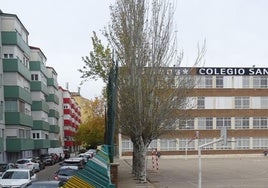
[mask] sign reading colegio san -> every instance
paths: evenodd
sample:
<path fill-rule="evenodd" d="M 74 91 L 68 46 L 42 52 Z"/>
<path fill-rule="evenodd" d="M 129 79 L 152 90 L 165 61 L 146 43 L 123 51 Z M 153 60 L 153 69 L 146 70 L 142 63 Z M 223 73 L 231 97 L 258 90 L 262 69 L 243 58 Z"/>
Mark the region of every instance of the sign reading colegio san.
<path fill-rule="evenodd" d="M 268 68 L 254 68 L 256 67 L 248 68 L 250 67 L 244 68 L 233 68 L 235 67 L 229 68 L 225 68 L 219 67 L 215 68 L 211 67 L 205 67 L 201 68 L 196 68 L 196 74 L 201 75 L 242 75 L 252 75 L 250 76 L 257 75 L 268 75 Z"/>

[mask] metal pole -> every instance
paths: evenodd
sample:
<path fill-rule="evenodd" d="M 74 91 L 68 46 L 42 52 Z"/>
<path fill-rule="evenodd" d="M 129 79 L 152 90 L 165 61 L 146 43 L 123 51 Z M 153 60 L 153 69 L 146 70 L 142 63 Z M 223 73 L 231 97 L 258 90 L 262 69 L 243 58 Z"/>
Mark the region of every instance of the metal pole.
<path fill-rule="evenodd" d="M 202 171 L 201 166 L 202 168 L 201 163 L 201 149 L 206 146 L 219 142 L 223 140 L 223 138 L 220 138 L 214 141 L 209 142 L 202 145 L 199 145 L 198 148 L 198 153 L 199 165 L 198 172 L 199 170 L 198 175 L 198 188 L 202 188 Z"/>
<path fill-rule="evenodd" d="M 199 158 L 198 163 L 199 161 L 198 170 L 198 188 L 202 188 L 202 172 L 201 157 L 201 147 L 198 147 L 198 160 Z"/>
<path fill-rule="evenodd" d="M 188 158 L 187 153 L 188 147 L 188 143 L 186 143 L 185 154 L 185 160 L 189 159 Z"/>

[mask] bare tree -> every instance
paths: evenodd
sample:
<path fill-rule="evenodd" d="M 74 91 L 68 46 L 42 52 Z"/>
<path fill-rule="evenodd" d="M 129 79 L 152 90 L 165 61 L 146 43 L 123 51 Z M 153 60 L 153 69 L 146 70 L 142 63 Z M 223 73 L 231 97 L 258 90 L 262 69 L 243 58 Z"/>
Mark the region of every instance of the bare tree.
<path fill-rule="evenodd" d="M 118 80 L 118 120 L 122 134 L 129 136 L 133 143 L 133 172 L 139 178 L 141 182 L 146 182 L 146 159 L 147 149 L 152 140 L 157 138 L 173 125 L 176 120 L 186 115 L 182 113 L 176 113 L 176 109 L 183 109 L 188 104 L 187 95 L 194 86 L 194 80 L 189 76 L 179 76 L 175 74 L 171 65 L 180 65 L 182 58 L 182 53 L 178 54 L 176 48 L 176 33 L 174 28 L 173 19 L 175 9 L 173 4 L 166 0 L 117 0 L 114 6 L 111 6 L 111 15 L 112 21 L 106 31 L 106 36 L 109 41 L 117 56 L 120 64 L 120 68 Z M 204 47 L 199 52 L 195 65 L 200 62 L 204 52 Z"/>

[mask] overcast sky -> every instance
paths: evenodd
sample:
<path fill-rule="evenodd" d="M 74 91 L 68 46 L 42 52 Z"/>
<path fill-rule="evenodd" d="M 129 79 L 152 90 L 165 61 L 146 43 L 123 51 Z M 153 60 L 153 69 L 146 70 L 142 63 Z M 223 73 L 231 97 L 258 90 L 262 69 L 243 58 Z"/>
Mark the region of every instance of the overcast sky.
<path fill-rule="evenodd" d="M 268 26 L 267 22 L 268 14 L 268 0 L 176 0 L 177 6 L 175 20 L 178 32 L 178 39 L 179 49 L 183 49 L 185 56 L 183 65 L 187 66 L 191 66 L 197 53 L 197 43 L 202 44 L 206 39 L 206 61 L 205 66 L 230 67 L 250 67 L 254 65 L 257 67 L 266 67 L 268 58 Z M 91 81 L 81 86 L 79 86 L 81 74 L 76 70 L 84 65 L 82 57 L 87 56 L 92 48 L 91 41 L 92 31 L 96 31 L 99 35 L 102 29 L 107 25 L 110 20 L 109 5 L 115 1 L 113 0 L 24 0 L 0 0 L 0 9 L 6 13 L 16 14 L 29 32 L 29 45 L 39 47 L 43 51 L 47 58 L 47 66 L 53 66 L 58 74 L 58 82 L 64 89 L 67 82 L 70 91 L 76 91 L 81 87 L 81 95 L 86 98 L 93 98 L 100 95 L 103 84 L 99 81 Z"/>

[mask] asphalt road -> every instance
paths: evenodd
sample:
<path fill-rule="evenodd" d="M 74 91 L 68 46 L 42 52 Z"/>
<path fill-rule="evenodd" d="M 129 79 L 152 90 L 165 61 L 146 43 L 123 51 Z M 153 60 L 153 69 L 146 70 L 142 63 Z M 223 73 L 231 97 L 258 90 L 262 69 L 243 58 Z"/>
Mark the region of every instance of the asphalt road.
<path fill-rule="evenodd" d="M 55 172 L 57 171 L 59 167 L 59 163 L 56 164 L 51 166 L 46 166 L 46 168 L 37 173 L 37 180 L 53 180 Z"/>
<path fill-rule="evenodd" d="M 247 158 L 202 158 L 201 162 L 202 166 L 202 188 L 268 188 L 268 157 L 260 156 L 261 157 Z M 198 174 L 199 170 L 198 165 L 198 158 L 184 159 L 165 159 L 159 158 L 159 169 L 158 171 L 152 168 L 151 160 L 148 160 L 147 177 L 150 182 L 157 188 L 198 188 Z"/>

